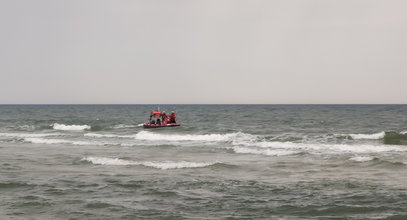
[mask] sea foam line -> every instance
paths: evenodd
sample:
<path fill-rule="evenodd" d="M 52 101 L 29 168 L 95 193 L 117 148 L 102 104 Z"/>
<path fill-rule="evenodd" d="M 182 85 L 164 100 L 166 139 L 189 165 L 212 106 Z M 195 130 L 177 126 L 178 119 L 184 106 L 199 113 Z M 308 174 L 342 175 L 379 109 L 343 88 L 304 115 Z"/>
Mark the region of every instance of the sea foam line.
<path fill-rule="evenodd" d="M 139 165 L 147 167 L 151 167 L 153 168 L 166 170 L 169 169 L 194 168 L 200 168 L 210 166 L 216 164 L 215 162 L 198 162 L 178 161 L 180 162 L 172 161 L 145 161 L 141 162 L 128 160 L 119 159 L 119 158 L 96 157 L 86 157 L 81 159 L 83 161 L 87 161 L 93 163 L 91 164 L 100 165 L 125 166 L 132 165 Z"/>

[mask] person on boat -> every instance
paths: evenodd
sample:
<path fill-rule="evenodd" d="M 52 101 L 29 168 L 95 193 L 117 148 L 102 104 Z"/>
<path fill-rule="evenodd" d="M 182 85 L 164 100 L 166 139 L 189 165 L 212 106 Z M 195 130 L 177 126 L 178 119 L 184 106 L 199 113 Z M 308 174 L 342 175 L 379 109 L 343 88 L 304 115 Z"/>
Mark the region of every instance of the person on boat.
<path fill-rule="evenodd" d="M 149 121 L 151 123 L 153 123 L 152 119 L 153 115 L 153 111 L 150 112 Z"/>
<path fill-rule="evenodd" d="M 151 124 L 155 124 L 155 123 L 159 124 L 159 120 L 157 119 L 160 119 L 161 115 L 161 113 L 157 110 L 155 110 L 151 112 L 150 115 L 150 122 Z"/>
<path fill-rule="evenodd" d="M 169 120 L 168 116 L 165 112 L 164 110 L 161 114 L 161 121 L 165 126 L 169 121 Z"/>
<path fill-rule="evenodd" d="M 168 119 L 167 113 L 166 115 L 165 111 L 162 111 L 161 116 L 162 121 L 164 121 L 167 117 Z"/>
<path fill-rule="evenodd" d="M 176 115 L 174 111 L 173 110 L 169 116 L 169 119 L 170 117 L 169 123 L 176 123 Z"/>

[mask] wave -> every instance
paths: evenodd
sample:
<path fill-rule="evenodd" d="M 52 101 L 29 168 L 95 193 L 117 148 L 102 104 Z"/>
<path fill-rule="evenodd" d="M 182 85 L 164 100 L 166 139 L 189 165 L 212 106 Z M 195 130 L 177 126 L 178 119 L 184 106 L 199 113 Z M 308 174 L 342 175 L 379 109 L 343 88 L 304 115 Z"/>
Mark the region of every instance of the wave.
<path fill-rule="evenodd" d="M 87 133 L 83 135 L 86 137 L 90 137 L 101 138 L 135 138 L 135 135 L 123 135 L 109 134 L 105 134 L 91 133 Z"/>
<path fill-rule="evenodd" d="M 407 152 L 407 148 L 399 146 L 377 145 L 358 144 L 353 145 L 347 144 L 333 144 L 311 143 L 304 143 L 282 142 L 273 142 L 262 141 L 258 142 L 234 142 L 234 145 L 241 147 L 248 147 L 254 151 L 252 152 L 262 152 L 260 149 L 264 148 L 277 150 L 277 149 L 294 151 L 301 152 L 306 152 L 320 154 L 332 154 L 355 153 L 371 153 L 394 152 Z"/>
<path fill-rule="evenodd" d="M 30 131 L 34 130 L 37 128 L 33 125 L 20 125 L 16 127 L 16 130 L 21 130 L 25 131 L 23 130 L 28 131 L 26 130 Z"/>
<path fill-rule="evenodd" d="M 55 123 L 52 125 L 53 129 L 57 130 L 70 131 L 76 131 L 87 130 L 91 129 L 91 126 L 87 125 L 68 125 Z"/>
<path fill-rule="evenodd" d="M 359 162 L 364 162 L 374 160 L 374 157 L 366 156 L 355 156 L 357 157 L 353 157 L 348 160 Z"/>
<path fill-rule="evenodd" d="M 294 154 L 299 153 L 298 151 L 287 150 L 281 149 L 258 149 L 254 148 L 238 147 L 234 147 L 233 149 L 235 153 L 246 154 L 257 154 L 271 156 L 282 156 Z"/>
<path fill-rule="evenodd" d="M 5 137 L 22 138 L 39 137 L 57 136 L 60 136 L 64 134 L 58 133 L 0 133 L 0 137 Z"/>
<path fill-rule="evenodd" d="M 63 139 L 59 139 L 39 138 L 33 137 L 31 138 L 24 138 L 24 142 L 26 142 L 36 144 L 68 144 L 72 145 L 89 146 L 96 146 L 117 145 L 123 145 L 119 143 L 100 142 L 92 141 L 76 141 Z"/>
<path fill-rule="evenodd" d="M 62 139 L 54 139 L 36 138 L 24 138 L 24 141 L 27 142 L 35 144 L 64 144 L 79 145 L 83 146 L 88 145 L 95 145 L 99 146 L 110 145 L 115 145 L 111 143 L 96 142 L 78 141 L 74 141 Z"/>
<path fill-rule="evenodd" d="M 181 161 L 177 162 L 173 161 L 146 161 L 140 162 L 116 158 L 96 157 L 86 157 L 81 159 L 83 161 L 87 161 L 93 164 L 98 165 L 110 165 L 119 166 L 138 165 L 160 169 L 166 170 L 169 169 L 195 168 L 200 168 L 210 166 L 215 164 L 217 163 L 211 162 L 193 162 Z"/>
<path fill-rule="evenodd" d="M 401 132 L 386 132 L 386 135 L 385 135 L 383 140 L 385 144 L 403 145 L 407 145 L 407 132 L 405 131 Z"/>
<path fill-rule="evenodd" d="M 382 132 L 371 134 L 349 134 L 349 136 L 353 139 L 367 139 L 376 140 L 384 138 L 386 134 L 383 130 Z"/>
<path fill-rule="evenodd" d="M 135 139 L 139 140 L 162 141 L 192 141 L 215 142 L 223 142 L 232 141 L 238 138 L 252 138 L 253 136 L 254 135 L 247 134 L 240 132 L 224 134 L 206 134 L 202 135 L 186 134 L 183 135 L 179 134 L 161 134 L 145 131 L 140 131 L 135 135 Z"/>
<path fill-rule="evenodd" d="M 369 140 L 383 140 L 384 145 L 385 144 L 403 145 L 407 145 L 407 131 L 396 132 L 394 131 L 382 131 L 382 132 L 370 134 L 356 134 L 340 135 L 336 135 L 334 136 L 341 137 L 350 137 L 351 139 L 358 140 L 364 139 Z"/>

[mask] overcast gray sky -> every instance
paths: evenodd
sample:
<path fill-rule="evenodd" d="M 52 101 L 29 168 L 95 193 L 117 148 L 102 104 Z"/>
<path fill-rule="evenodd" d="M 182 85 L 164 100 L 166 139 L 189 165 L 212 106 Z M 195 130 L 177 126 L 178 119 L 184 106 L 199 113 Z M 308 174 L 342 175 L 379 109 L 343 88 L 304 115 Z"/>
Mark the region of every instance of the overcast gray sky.
<path fill-rule="evenodd" d="M 182 104 L 213 103 L 220 104 L 243 103 L 253 104 L 310 103 L 407 103 L 407 1 L 375 0 L 213 0 L 110 0 L 0 0 L 0 104 L 110 104 L 177 103 Z"/>

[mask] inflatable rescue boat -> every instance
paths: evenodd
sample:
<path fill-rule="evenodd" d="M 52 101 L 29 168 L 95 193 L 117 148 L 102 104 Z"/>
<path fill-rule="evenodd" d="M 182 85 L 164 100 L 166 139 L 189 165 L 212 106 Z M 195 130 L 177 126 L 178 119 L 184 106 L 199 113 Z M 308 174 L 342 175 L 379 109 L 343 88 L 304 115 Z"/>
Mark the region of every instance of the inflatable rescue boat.
<path fill-rule="evenodd" d="M 154 111 L 153 110 L 150 114 L 149 122 L 143 124 L 143 128 L 152 128 L 171 127 L 180 126 L 181 124 L 176 122 L 176 115 L 174 111 L 173 111 L 168 115 L 163 111 L 161 112 L 158 110 Z"/>

